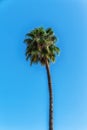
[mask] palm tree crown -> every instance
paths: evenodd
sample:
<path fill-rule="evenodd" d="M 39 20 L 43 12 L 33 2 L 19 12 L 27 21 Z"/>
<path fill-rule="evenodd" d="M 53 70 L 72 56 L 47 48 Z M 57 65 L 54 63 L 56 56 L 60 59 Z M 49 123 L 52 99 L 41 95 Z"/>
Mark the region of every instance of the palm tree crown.
<path fill-rule="evenodd" d="M 60 49 L 58 47 L 57 48 L 55 44 L 57 40 L 56 36 L 54 34 L 53 30 L 50 28 L 45 29 L 42 27 L 38 27 L 40 28 L 36 28 L 29 33 L 26 34 L 26 37 L 24 41 L 25 42 L 27 46 L 26 51 L 26 58 L 27 60 L 30 59 L 30 63 L 32 66 L 32 63 L 36 63 L 40 62 L 43 66 L 44 65 L 46 64 L 46 60 L 49 64 L 52 60 L 53 63 L 55 61 L 55 57 L 57 53 L 58 54 L 60 53 Z"/>

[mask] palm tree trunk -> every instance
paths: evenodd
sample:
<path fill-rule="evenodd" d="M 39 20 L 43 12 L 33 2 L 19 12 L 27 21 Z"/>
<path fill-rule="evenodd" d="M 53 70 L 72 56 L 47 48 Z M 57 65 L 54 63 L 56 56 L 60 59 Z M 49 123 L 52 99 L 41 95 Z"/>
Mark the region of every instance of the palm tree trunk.
<path fill-rule="evenodd" d="M 46 62 L 46 69 L 48 78 L 48 82 L 49 92 L 49 130 L 53 130 L 53 96 L 52 87 L 52 83 L 51 79 L 50 70 L 48 62 Z"/>

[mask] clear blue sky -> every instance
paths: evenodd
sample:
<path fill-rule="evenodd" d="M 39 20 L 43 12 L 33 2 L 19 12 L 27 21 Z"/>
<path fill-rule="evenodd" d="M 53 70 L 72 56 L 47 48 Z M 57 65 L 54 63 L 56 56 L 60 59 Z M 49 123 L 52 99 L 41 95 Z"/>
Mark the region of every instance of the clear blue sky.
<path fill-rule="evenodd" d="M 55 117 L 54 120 L 55 130 L 87 130 L 87 4 L 86 0 L 42 0 L 44 1 L 38 0 L 1 0 L 0 3 L 0 130 L 48 130 L 48 93 L 47 78 L 45 68 L 39 65 L 30 67 L 28 62 L 26 62 L 25 57 L 25 50 L 26 46 L 23 42 L 26 33 L 36 27 L 42 26 L 46 28 L 51 27 L 54 29 L 55 33 L 59 38 L 59 42 L 56 44 L 61 48 L 61 53 L 60 57 L 57 57 L 55 64 L 51 64 L 51 71 L 53 83 L 54 99 L 54 113 Z"/>

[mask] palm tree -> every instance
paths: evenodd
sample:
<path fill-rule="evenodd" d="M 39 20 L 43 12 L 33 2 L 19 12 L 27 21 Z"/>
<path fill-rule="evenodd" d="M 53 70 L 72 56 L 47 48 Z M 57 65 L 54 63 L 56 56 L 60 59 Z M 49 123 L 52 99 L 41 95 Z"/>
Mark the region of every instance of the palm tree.
<path fill-rule="evenodd" d="M 55 61 L 56 54 L 59 54 L 60 53 L 60 49 L 58 47 L 57 48 L 55 44 L 57 40 L 56 36 L 55 36 L 53 31 L 52 28 L 43 29 L 45 28 L 42 27 L 38 27 L 40 28 L 36 28 L 30 32 L 26 34 L 26 37 L 24 41 L 26 44 L 27 45 L 26 50 L 26 60 L 30 60 L 30 64 L 32 65 L 32 63 L 38 63 L 40 62 L 42 66 L 45 66 L 46 68 L 48 80 L 49 96 L 49 130 L 54 130 L 53 127 L 53 99 L 52 84 L 50 72 L 50 63 Z"/>

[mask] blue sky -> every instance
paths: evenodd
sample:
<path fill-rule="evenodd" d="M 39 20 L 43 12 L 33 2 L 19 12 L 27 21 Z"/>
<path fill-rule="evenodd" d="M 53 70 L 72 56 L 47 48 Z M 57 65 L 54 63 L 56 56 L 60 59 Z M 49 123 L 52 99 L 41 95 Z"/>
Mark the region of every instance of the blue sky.
<path fill-rule="evenodd" d="M 0 3 L 0 130 L 48 130 L 48 91 L 46 71 L 45 68 L 38 64 L 37 66 L 33 65 L 33 67 L 29 66 L 29 62 L 26 62 L 25 57 L 25 50 L 26 46 L 23 42 L 26 33 L 36 27 L 42 26 L 46 28 L 51 26 L 55 32 L 56 36 L 59 37 L 59 42 L 56 44 L 61 48 L 61 53 L 60 57 L 57 57 L 55 64 L 51 64 L 50 69 L 51 69 L 53 89 L 54 93 L 54 126 L 55 130 L 87 130 L 87 66 L 87 48 L 87 40 L 86 36 L 87 32 L 87 4 L 86 0 L 43 0 L 45 1 L 37 0 L 30 0 L 32 1 L 26 0 L 1 0 Z"/>

